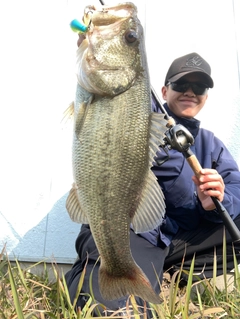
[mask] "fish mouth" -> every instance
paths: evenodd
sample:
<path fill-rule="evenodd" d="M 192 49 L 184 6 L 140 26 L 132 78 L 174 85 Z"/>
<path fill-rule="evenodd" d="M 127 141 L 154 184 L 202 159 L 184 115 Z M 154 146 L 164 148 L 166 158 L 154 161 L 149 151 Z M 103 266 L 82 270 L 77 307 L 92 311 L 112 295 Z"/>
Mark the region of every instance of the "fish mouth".
<path fill-rule="evenodd" d="M 94 6 L 88 6 L 85 8 L 83 20 L 85 24 L 90 26 L 91 28 L 91 23 L 92 25 L 101 27 L 102 26 L 108 26 L 122 19 L 126 19 L 133 15 L 137 10 L 136 6 L 132 3 L 128 2 L 124 3 L 123 3 L 116 6 L 109 6 L 105 5 L 100 7 L 99 9 Z"/>

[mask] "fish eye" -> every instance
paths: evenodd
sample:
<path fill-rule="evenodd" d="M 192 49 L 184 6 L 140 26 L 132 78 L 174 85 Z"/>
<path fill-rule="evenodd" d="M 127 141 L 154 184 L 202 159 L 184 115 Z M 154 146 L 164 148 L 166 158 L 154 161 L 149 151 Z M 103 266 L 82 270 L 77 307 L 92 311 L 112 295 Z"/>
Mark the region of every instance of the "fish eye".
<path fill-rule="evenodd" d="M 137 33 L 133 30 L 128 30 L 127 32 L 126 30 L 125 37 L 126 41 L 129 43 L 133 43 L 137 40 L 138 36 L 137 38 Z"/>

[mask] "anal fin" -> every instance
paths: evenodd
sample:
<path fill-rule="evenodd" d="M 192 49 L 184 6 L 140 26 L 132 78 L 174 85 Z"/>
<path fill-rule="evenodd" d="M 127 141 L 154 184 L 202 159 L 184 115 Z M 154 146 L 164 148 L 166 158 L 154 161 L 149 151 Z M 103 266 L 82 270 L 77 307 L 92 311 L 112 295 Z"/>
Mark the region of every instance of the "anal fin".
<path fill-rule="evenodd" d="M 141 199 L 136 212 L 133 218 L 132 222 L 133 228 L 136 233 L 149 231 L 155 228 L 161 224 L 165 213 L 165 200 L 164 195 L 157 181 L 156 177 L 150 169 L 142 194 Z"/>

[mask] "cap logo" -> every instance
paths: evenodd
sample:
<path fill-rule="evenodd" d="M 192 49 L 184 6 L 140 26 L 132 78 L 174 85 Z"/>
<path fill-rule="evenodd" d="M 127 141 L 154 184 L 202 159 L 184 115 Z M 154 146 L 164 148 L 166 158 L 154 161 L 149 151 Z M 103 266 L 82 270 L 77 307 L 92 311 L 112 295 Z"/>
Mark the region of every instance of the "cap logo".
<path fill-rule="evenodd" d="M 186 61 L 186 65 L 187 67 L 191 67 L 200 68 L 201 65 L 203 61 L 199 56 L 195 56 L 191 58 Z"/>

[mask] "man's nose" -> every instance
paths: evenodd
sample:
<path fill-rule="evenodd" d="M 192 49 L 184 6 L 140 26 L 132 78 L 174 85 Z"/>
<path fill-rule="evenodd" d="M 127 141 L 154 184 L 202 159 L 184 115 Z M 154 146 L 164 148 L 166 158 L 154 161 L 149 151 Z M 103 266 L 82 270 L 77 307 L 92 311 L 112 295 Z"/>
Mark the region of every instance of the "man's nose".
<path fill-rule="evenodd" d="M 189 87 L 185 93 L 184 91 L 184 95 L 194 97 L 192 96 L 196 96 L 196 95 L 193 91 L 191 87 Z"/>

